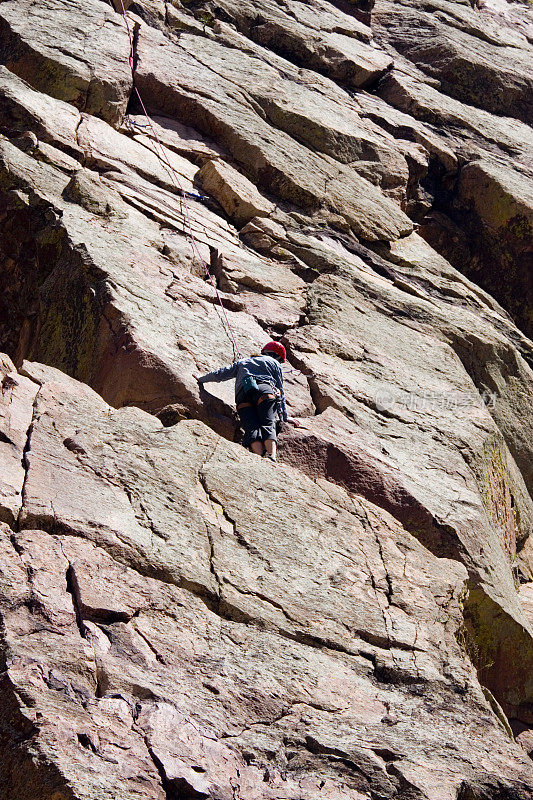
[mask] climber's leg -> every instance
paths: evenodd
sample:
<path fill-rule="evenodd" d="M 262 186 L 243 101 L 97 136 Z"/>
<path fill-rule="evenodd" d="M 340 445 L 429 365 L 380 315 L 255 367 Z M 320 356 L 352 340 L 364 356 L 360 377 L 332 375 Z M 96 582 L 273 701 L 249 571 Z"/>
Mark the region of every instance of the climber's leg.
<path fill-rule="evenodd" d="M 242 443 L 244 447 L 250 447 L 253 452 L 261 456 L 264 450 L 260 426 L 256 407 L 251 403 L 246 402 L 238 404 L 237 409 L 238 413 L 244 432 L 243 442 Z"/>
<path fill-rule="evenodd" d="M 277 444 L 276 440 L 272 439 L 267 439 L 263 441 L 267 455 L 272 457 L 272 460 L 275 460 L 277 456 Z"/>
<path fill-rule="evenodd" d="M 267 454 L 272 460 L 276 460 L 277 444 L 277 433 L 276 429 L 277 415 L 277 399 L 275 395 L 269 393 L 262 395 L 257 406 L 257 413 L 261 434 Z"/>

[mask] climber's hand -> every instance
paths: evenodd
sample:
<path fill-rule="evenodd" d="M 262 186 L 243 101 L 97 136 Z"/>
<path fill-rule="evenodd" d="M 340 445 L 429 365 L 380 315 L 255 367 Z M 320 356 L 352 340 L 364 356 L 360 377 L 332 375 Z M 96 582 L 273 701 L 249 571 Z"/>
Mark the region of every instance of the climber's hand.
<path fill-rule="evenodd" d="M 292 417 L 288 417 L 286 421 L 289 424 L 295 427 L 301 427 L 302 423 L 296 418 Z"/>

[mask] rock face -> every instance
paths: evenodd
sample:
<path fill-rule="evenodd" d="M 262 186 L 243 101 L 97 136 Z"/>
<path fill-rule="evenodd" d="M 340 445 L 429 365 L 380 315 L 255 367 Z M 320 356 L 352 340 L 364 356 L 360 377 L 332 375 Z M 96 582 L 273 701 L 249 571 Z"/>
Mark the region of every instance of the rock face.
<path fill-rule="evenodd" d="M 530 37 L 526 5 L 495 0 L 468 2 L 266 2 L 125 3 L 133 51 L 119 1 L 6 3 L 0 4 L 0 373 L 0 799 L 4 800 L 174 800 L 179 797 L 218 800 L 527 800 L 533 797 L 533 539 L 531 276 Z M 286 393 L 290 412 L 301 420 L 280 435 L 280 465 L 266 462 L 241 449 L 230 383 L 198 386 L 194 376 L 261 349 L 271 336 L 282 340 L 287 349 Z"/>
<path fill-rule="evenodd" d="M 217 199 L 220 204 L 229 217 L 237 226 L 241 227 L 256 217 L 269 216 L 276 206 L 261 196 L 256 187 L 236 170 L 224 162 L 208 161 L 201 169 L 198 174 L 198 180 L 204 190 Z"/>
<path fill-rule="evenodd" d="M 100 116 L 111 122 L 118 122 L 124 114 L 132 85 L 127 58 L 129 47 L 127 32 L 117 16 L 97 0 L 89 0 L 83 6 L 60 0 L 39 4 L 26 0 L 22 3 L 7 1 L 2 6 L 0 15 L 1 59 L 11 72 L 19 76 L 36 89 L 70 103 L 80 110 Z"/>
<path fill-rule="evenodd" d="M 533 332 L 531 320 L 531 178 L 531 136 L 533 81 L 530 66 L 530 21 L 526 4 L 483 0 L 479 11 L 468 9 L 467 3 L 443 2 L 417 3 L 383 1 L 377 4 L 373 22 L 376 38 L 395 58 L 395 68 L 378 89 L 379 95 L 389 103 L 420 121 L 445 129 L 459 158 L 459 171 L 452 180 L 432 182 L 433 210 L 422 223 L 421 234 L 455 266 L 492 293 L 511 313 L 521 328 L 531 337 Z"/>
<path fill-rule="evenodd" d="M 33 418 L 25 449 L 26 472 L 16 534 L 4 524 L 2 531 L 2 599 L 6 669 L 2 681 L 2 783 L 10 797 L 25 797 L 28 782 L 46 787 L 38 796 L 123 797 L 262 797 L 405 797 L 453 798 L 459 786 L 495 791 L 502 782 L 517 797 L 527 797 L 531 768 L 486 702 L 460 636 L 467 570 L 455 561 L 435 558 L 386 511 L 325 481 L 313 482 L 296 470 L 260 461 L 196 421 L 165 428 L 152 416 L 133 408 L 113 409 L 89 388 L 52 369 L 25 362 L 20 376 L 10 371 L 10 381 L 34 386 Z M 465 714 L 483 735 L 476 739 L 464 725 Z M 28 734 L 32 745 L 19 743 L 20 734 Z"/>
<path fill-rule="evenodd" d="M 482 283 L 504 303 L 525 331 L 531 334 L 533 291 L 531 275 L 531 242 L 533 234 L 533 194 L 530 176 L 526 178 L 517 171 L 505 169 L 495 162 L 480 159 L 467 164 L 462 170 L 451 212 L 451 219 L 437 211 L 424 222 L 423 235 L 453 263 L 459 266 L 466 261 L 469 275 L 475 279 L 482 276 Z"/>

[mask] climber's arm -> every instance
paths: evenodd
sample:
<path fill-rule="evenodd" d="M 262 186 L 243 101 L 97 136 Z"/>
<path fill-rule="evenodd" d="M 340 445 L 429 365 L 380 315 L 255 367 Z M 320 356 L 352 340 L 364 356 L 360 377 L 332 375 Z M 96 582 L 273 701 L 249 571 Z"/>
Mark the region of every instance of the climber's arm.
<path fill-rule="evenodd" d="M 195 376 L 199 384 L 202 385 L 208 382 L 222 382 L 236 377 L 238 364 L 236 362 L 227 367 L 223 367 L 219 369 L 206 374 L 202 376 Z"/>

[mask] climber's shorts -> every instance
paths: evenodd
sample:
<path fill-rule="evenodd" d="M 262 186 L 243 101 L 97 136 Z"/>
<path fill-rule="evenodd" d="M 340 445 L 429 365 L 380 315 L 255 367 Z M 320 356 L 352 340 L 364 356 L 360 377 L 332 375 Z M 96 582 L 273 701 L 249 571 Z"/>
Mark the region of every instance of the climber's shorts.
<path fill-rule="evenodd" d="M 244 431 L 243 446 L 248 447 L 254 442 L 269 439 L 277 440 L 277 432 L 276 427 L 278 416 L 277 411 L 278 399 L 272 386 L 265 383 L 258 383 L 258 390 L 252 390 L 244 394 L 240 394 L 236 399 L 238 413 Z"/>

